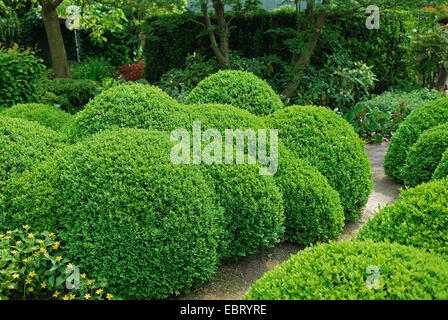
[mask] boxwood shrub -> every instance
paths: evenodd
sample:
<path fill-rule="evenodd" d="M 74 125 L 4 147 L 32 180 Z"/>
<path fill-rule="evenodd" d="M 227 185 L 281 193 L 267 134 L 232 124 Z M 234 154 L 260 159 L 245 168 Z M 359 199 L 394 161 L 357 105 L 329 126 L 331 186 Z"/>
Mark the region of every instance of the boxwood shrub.
<path fill-rule="evenodd" d="M 279 97 L 267 83 L 250 72 L 230 70 L 224 70 L 211 75 L 200 82 L 189 94 L 185 102 L 188 104 L 213 103 L 222 104 L 228 104 L 251 112 L 257 115 L 266 115 L 284 107 Z"/>
<path fill-rule="evenodd" d="M 275 268 L 253 284 L 243 299 L 248 300 L 385 300 L 448 299 L 448 263 L 438 256 L 430 254 L 416 248 L 403 246 L 398 244 L 366 242 L 353 242 L 343 241 L 337 243 L 323 244 L 309 248 L 291 257 L 291 259 Z M 379 276 L 379 283 L 373 279 Z"/>
<path fill-rule="evenodd" d="M 98 131 L 115 127 L 129 127 L 146 129 L 169 130 L 182 126 L 178 123 L 180 117 L 176 114 L 183 109 L 176 101 L 156 87 L 137 83 L 124 83 L 110 88 L 104 91 L 88 103 L 83 111 L 76 114 L 72 125 L 68 132 L 68 136 L 69 140 L 74 141 Z"/>
<path fill-rule="evenodd" d="M 292 106 L 278 111 L 266 118 L 271 128 L 279 129 L 279 135 L 285 145 L 299 157 L 307 160 L 319 170 L 327 179 L 330 185 L 339 193 L 341 202 L 344 208 L 346 220 L 355 220 L 360 217 L 372 188 L 372 176 L 370 162 L 364 150 L 364 143 L 357 135 L 349 123 L 332 111 L 323 107 L 307 106 Z"/>
<path fill-rule="evenodd" d="M 173 165 L 169 159 L 171 144 L 168 136 L 162 133 L 138 129 L 123 128 L 103 131 L 79 143 L 64 148 L 51 159 L 34 170 L 11 182 L 3 195 L 0 220 L 9 228 L 25 223 L 33 226 L 39 231 L 44 229 L 60 230 L 61 238 L 67 249 L 67 257 L 90 272 L 91 276 L 97 279 L 106 279 L 112 293 L 123 298 L 163 298 L 183 291 L 202 283 L 213 275 L 218 262 L 217 247 L 221 237 L 219 211 L 215 205 L 213 189 L 205 179 L 197 165 Z"/>
<path fill-rule="evenodd" d="M 444 152 L 448 147 L 448 123 L 446 124 L 429 129 L 422 133 L 415 144 L 408 151 L 405 165 L 402 170 L 402 174 L 404 182 L 407 186 L 415 186 L 423 182 L 430 181 L 441 159 Z"/>
<path fill-rule="evenodd" d="M 416 143 L 420 135 L 426 130 L 445 123 L 448 121 L 448 98 L 443 98 L 431 102 L 424 106 L 417 109 L 410 114 L 398 129 L 392 138 L 385 158 L 384 165 L 385 171 L 388 176 L 396 180 L 403 181 L 402 169 L 405 164 L 407 153 L 414 143 Z"/>
<path fill-rule="evenodd" d="M 433 179 L 441 179 L 447 177 L 448 177 L 448 148 L 444 153 L 441 160 L 438 165 L 433 175 Z"/>
<path fill-rule="evenodd" d="M 398 200 L 392 205 L 387 206 L 379 210 L 375 217 L 367 222 L 360 231 L 357 237 L 359 239 L 371 239 L 375 241 L 390 241 L 399 243 L 405 245 L 410 245 L 439 253 L 448 256 L 448 240 L 446 236 L 446 231 L 448 227 L 448 183 L 446 179 L 444 179 L 422 184 L 416 187 L 402 192 Z"/>
<path fill-rule="evenodd" d="M 14 118 L 19 118 L 37 122 L 42 125 L 49 128 L 57 131 L 61 129 L 65 125 L 66 125 L 71 121 L 72 117 L 70 114 L 63 111 L 54 106 L 50 106 L 42 104 L 32 103 L 28 104 L 19 104 L 5 110 L 0 113 L 0 116 L 4 116 Z"/>
<path fill-rule="evenodd" d="M 52 130 L 30 121 L 23 119 L 10 118 L 1 116 L 0 119 L 0 191 L 2 190 L 6 182 L 10 179 L 21 175 L 26 170 L 31 169 L 54 153 L 55 149 L 60 147 L 60 139 L 58 134 Z"/>

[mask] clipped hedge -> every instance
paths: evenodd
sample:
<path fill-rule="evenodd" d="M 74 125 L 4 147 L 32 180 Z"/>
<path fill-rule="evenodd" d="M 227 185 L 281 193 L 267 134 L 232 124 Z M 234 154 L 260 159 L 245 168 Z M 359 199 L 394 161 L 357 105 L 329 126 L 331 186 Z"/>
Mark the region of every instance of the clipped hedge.
<path fill-rule="evenodd" d="M 418 249 L 397 244 L 366 242 L 353 242 L 343 241 L 337 243 L 323 244 L 306 249 L 267 273 L 253 284 L 243 299 L 248 300 L 413 300 L 448 299 L 448 263 L 438 256 L 430 254 Z M 377 275 L 380 283 L 374 281 Z"/>
<path fill-rule="evenodd" d="M 176 114 L 183 109 L 177 102 L 162 91 L 156 87 L 137 83 L 124 83 L 107 89 L 97 96 L 86 106 L 84 110 L 76 114 L 72 125 L 68 132 L 69 140 L 76 140 L 105 129 L 109 129 L 115 127 L 129 127 L 146 129 L 167 130 L 173 129 L 179 127 L 180 117 Z"/>
<path fill-rule="evenodd" d="M 344 208 L 346 220 L 355 220 L 360 217 L 372 188 L 371 176 L 372 176 L 370 163 L 364 149 L 364 142 L 358 137 L 349 123 L 332 111 L 322 107 L 308 106 L 293 106 L 278 111 L 266 118 L 271 128 L 279 129 L 279 136 L 284 144 L 299 157 L 307 160 L 319 170 L 327 179 L 332 188 L 339 192 L 341 203 Z"/>
<path fill-rule="evenodd" d="M 57 131 L 70 122 L 72 118 L 70 114 L 63 111 L 53 106 L 44 105 L 44 104 L 31 103 L 29 104 L 19 104 L 0 112 L 0 116 L 4 116 L 14 118 L 18 118 L 25 119 L 31 121 L 35 121 L 44 126 Z"/>
<path fill-rule="evenodd" d="M 448 181 L 445 179 L 419 185 L 415 188 L 406 190 L 401 193 L 399 198 L 393 205 L 387 206 L 379 210 L 375 217 L 367 222 L 359 232 L 357 238 L 361 240 L 368 239 L 375 241 L 389 241 L 421 248 L 447 256 L 448 254 L 448 240 L 446 236 L 446 231 L 448 227 Z"/>
<path fill-rule="evenodd" d="M 72 259 L 75 264 L 81 264 L 95 279 L 106 279 L 112 293 L 124 298 L 164 298 L 200 284 L 211 277 L 215 271 L 218 260 L 217 249 L 221 231 L 218 224 L 220 218 L 214 200 L 213 188 L 207 183 L 198 166 L 190 165 L 173 165 L 169 158 L 172 144 L 164 133 L 135 129 L 124 128 L 104 131 L 74 145 L 70 145 L 56 154 L 54 158 L 18 179 L 11 181 L 3 196 L 0 218 L 10 228 L 26 223 L 40 229 L 60 230 L 61 238 L 67 249 L 67 257 Z"/>
<path fill-rule="evenodd" d="M 200 82 L 189 94 L 185 102 L 187 104 L 215 103 L 218 104 L 228 104 L 248 111 L 257 115 L 267 115 L 283 107 L 283 104 L 279 97 L 267 83 L 253 74 L 249 72 L 230 70 L 224 70 L 211 75 Z"/>
<path fill-rule="evenodd" d="M 442 98 L 431 102 L 425 106 L 417 109 L 410 114 L 398 129 L 392 138 L 384 161 L 384 168 L 387 175 L 396 180 L 403 181 L 402 169 L 405 164 L 408 151 L 417 140 L 424 131 L 433 127 L 446 123 L 448 120 L 448 98 Z"/>
<path fill-rule="evenodd" d="M 433 175 L 433 179 L 441 179 L 447 177 L 448 177 L 448 148 L 444 153 L 440 162 Z"/>
<path fill-rule="evenodd" d="M 408 151 L 405 165 L 402 170 L 402 174 L 404 182 L 407 186 L 415 186 L 424 182 L 430 181 L 441 159 L 444 152 L 448 147 L 448 123 L 446 124 L 429 129 L 422 133 L 415 144 Z"/>
<path fill-rule="evenodd" d="M 327 179 L 320 174 L 317 169 L 297 157 L 280 142 L 279 147 L 279 165 L 278 170 L 274 176 L 275 182 L 283 195 L 286 232 L 286 240 L 306 245 L 313 242 L 336 238 L 342 230 L 344 215 L 338 193 L 328 184 Z M 206 104 L 187 106 L 187 110 L 189 122 L 200 121 L 202 130 L 215 129 L 219 131 L 224 138 L 225 129 L 266 129 L 267 125 L 263 120 L 247 111 L 227 105 Z M 247 231 L 256 228 L 257 224 L 249 223 L 240 218 L 241 212 L 250 209 L 244 198 L 251 199 L 256 195 L 255 190 L 246 190 L 254 187 L 258 180 L 263 179 L 258 172 L 254 173 L 245 168 L 220 168 L 221 177 L 216 177 L 218 192 L 231 192 L 233 197 L 242 203 L 231 210 L 238 222 L 234 225 L 247 226 Z M 223 179 L 228 178 L 235 174 L 233 185 L 226 189 L 222 184 Z M 262 229 L 270 223 L 259 224 L 260 231 L 255 232 L 263 234 Z M 235 172 L 239 170 L 246 177 L 241 180 Z M 258 212 L 264 207 L 257 204 L 252 211 Z M 224 194 L 221 198 L 229 197 Z M 254 181 L 247 181 L 243 179 L 249 179 Z M 192 130 L 190 125 L 187 130 Z"/>
<path fill-rule="evenodd" d="M 55 149 L 60 146 L 60 139 L 57 133 L 34 122 L 23 119 L 10 118 L 1 116 L 0 119 L 0 192 L 8 180 L 21 175 L 26 170 L 31 169 L 54 153 Z"/>

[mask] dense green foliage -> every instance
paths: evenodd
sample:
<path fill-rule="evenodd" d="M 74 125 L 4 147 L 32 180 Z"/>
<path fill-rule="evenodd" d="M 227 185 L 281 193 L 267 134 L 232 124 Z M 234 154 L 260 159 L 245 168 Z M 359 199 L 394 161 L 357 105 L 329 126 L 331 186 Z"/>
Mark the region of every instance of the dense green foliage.
<path fill-rule="evenodd" d="M 53 79 L 55 80 L 41 79 L 42 87 L 42 94 L 40 98 L 40 102 L 47 104 L 55 104 L 59 105 L 61 109 L 71 113 L 75 113 L 83 109 L 84 105 L 88 103 L 94 96 L 94 92 L 98 88 L 98 84 L 94 81 L 85 79 Z"/>
<path fill-rule="evenodd" d="M 373 219 L 369 220 L 360 231 L 357 238 L 362 240 L 367 239 L 371 239 L 374 241 L 389 241 L 421 248 L 447 256 L 448 254 L 448 240 L 446 236 L 446 231 L 448 227 L 448 183 L 446 179 L 443 179 L 422 184 L 416 187 L 402 192 L 399 198 L 393 205 L 389 205 L 379 210 Z"/>
<path fill-rule="evenodd" d="M 188 104 L 205 103 L 228 104 L 241 109 L 247 110 L 256 115 L 267 115 L 283 107 L 283 104 L 278 96 L 267 83 L 249 72 L 229 70 L 225 71 L 220 71 L 208 77 L 200 82 L 189 94 L 185 102 Z"/>
<path fill-rule="evenodd" d="M 327 178 L 330 185 L 338 192 L 345 211 L 345 216 L 349 221 L 358 219 L 372 189 L 370 162 L 364 150 L 364 142 L 358 137 L 349 123 L 332 111 L 322 107 L 306 106 L 292 106 L 276 112 L 267 118 L 270 127 L 279 130 L 279 135 L 283 143 L 300 158 L 305 158 L 313 165 Z"/>
<path fill-rule="evenodd" d="M 323 244 L 309 248 L 293 256 L 287 261 L 267 273 L 253 284 L 243 299 L 253 300 L 415 300 L 448 299 L 448 263 L 438 256 L 429 254 L 421 250 L 396 244 L 353 241 L 355 242 L 342 241 L 337 243 Z M 375 275 L 379 277 L 379 282 L 375 283 Z"/>
<path fill-rule="evenodd" d="M 35 121 L 44 126 L 57 131 L 61 129 L 66 124 L 71 121 L 72 117 L 71 115 L 57 108 L 57 107 L 34 103 L 28 104 L 19 104 L 0 112 L 0 116 L 4 116 L 12 118 L 18 118 L 25 119 L 31 121 Z"/>
<path fill-rule="evenodd" d="M 448 177 L 448 148 L 443 155 L 441 160 L 433 175 L 433 179 L 441 179 L 447 177 Z"/>
<path fill-rule="evenodd" d="M 68 134 L 70 140 L 75 140 L 108 128 L 117 127 L 130 127 L 148 129 L 168 130 L 180 127 L 178 123 L 180 120 L 177 114 L 182 108 L 177 102 L 159 89 L 155 87 L 138 83 L 123 83 L 103 91 L 91 101 L 86 106 L 83 111 L 76 114 L 73 122 Z"/>
<path fill-rule="evenodd" d="M 59 147 L 59 140 L 58 136 L 55 132 L 36 123 L 27 120 L 4 117 L 0 117 L 0 192 L 3 188 L 6 181 L 14 177 L 20 176 L 26 170 L 31 169 L 54 153 L 55 148 Z"/>
<path fill-rule="evenodd" d="M 405 185 L 410 186 L 415 186 L 423 182 L 430 181 L 441 159 L 443 154 L 448 148 L 448 123 L 427 130 L 421 134 L 417 141 L 409 150 L 407 154 L 405 165 L 402 169 L 402 174 Z"/>
<path fill-rule="evenodd" d="M 425 106 L 417 109 L 409 115 L 396 132 L 392 138 L 385 158 L 384 165 L 385 171 L 388 176 L 394 179 L 403 181 L 402 168 L 405 164 L 407 153 L 414 143 L 416 143 L 421 134 L 426 130 L 445 123 L 448 121 L 448 98 L 442 98 L 431 102 Z"/>
<path fill-rule="evenodd" d="M 221 220 L 214 201 L 213 187 L 208 184 L 197 165 L 173 165 L 169 157 L 172 144 L 165 133 L 136 129 L 122 128 L 103 131 L 86 139 L 82 143 L 71 145 L 57 153 L 54 158 L 10 183 L 4 193 L 1 204 L 0 226 L 11 228 L 26 223 L 32 225 L 38 230 L 46 229 L 59 230 L 67 249 L 67 256 L 72 258 L 75 264 L 82 264 L 96 279 L 106 279 L 113 293 L 125 298 L 161 298 L 187 290 L 207 280 L 214 272 L 218 261 L 217 248 L 221 232 L 217 223 Z"/>
<path fill-rule="evenodd" d="M 0 46 L 0 106 L 4 106 L 8 107 L 18 103 L 33 102 L 37 100 L 37 92 L 39 88 L 39 79 L 44 73 L 45 68 L 42 63 L 41 59 L 37 58 L 31 50 L 22 50 L 16 46 L 8 49 Z"/>

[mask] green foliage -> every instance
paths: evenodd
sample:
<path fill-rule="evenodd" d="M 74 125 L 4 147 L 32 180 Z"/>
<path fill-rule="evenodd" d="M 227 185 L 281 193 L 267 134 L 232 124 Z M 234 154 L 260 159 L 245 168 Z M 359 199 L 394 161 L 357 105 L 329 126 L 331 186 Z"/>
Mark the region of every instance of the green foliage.
<path fill-rule="evenodd" d="M 411 90 L 393 90 L 382 93 L 369 100 L 360 102 L 354 105 L 352 109 L 344 112 L 344 118 L 351 123 L 357 133 L 365 139 L 379 143 L 386 139 L 391 137 L 392 135 L 404 120 L 412 111 L 426 104 L 431 101 L 443 97 L 440 93 L 431 91 L 427 89 L 415 89 Z"/>
<path fill-rule="evenodd" d="M 170 160 L 170 151 L 173 145 L 167 134 L 139 129 L 122 128 L 103 131 L 84 140 L 79 144 L 71 145 L 55 154 L 54 158 L 10 184 L 4 194 L 0 219 L 4 226 L 13 227 L 26 221 L 38 230 L 49 229 L 60 230 L 61 238 L 67 249 L 67 257 L 73 258 L 73 262 L 90 271 L 92 276 L 101 279 L 107 279 L 111 292 L 125 298 L 156 299 L 179 293 L 198 285 L 211 277 L 215 271 L 218 260 L 217 249 L 221 231 L 218 222 L 222 221 L 214 201 L 213 187 L 208 184 L 197 165 L 173 165 Z"/>
<path fill-rule="evenodd" d="M 8 179 L 19 176 L 26 170 L 31 169 L 54 153 L 55 149 L 59 146 L 59 137 L 55 132 L 36 123 L 27 120 L 4 117 L 0 117 L 0 192 Z"/>
<path fill-rule="evenodd" d="M 71 121 L 72 117 L 71 115 L 53 106 L 44 105 L 44 104 L 31 103 L 29 104 L 19 104 L 0 112 L 0 116 L 25 119 L 31 121 L 35 121 L 44 126 L 56 131 L 60 130 L 66 124 Z"/>
<path fill-rule="evenodd" d="M 84 110 L 76 114 L 72 124 L 68 131 L 68 138 L 72 141 L 108 128 L 117 127 L 130 127 L 146 129 L 169 130 L 179 127 L 179 118 L 178 113 L 183 108 L 173 99 L 156 87 L 151 86 L 138 83 L 122 83 L 103 91 L 87 104 Z"/>
<path fill-rule="evenodd" d="M 36 57 L 31 49 L 22 50 L 16 45 L 11 48 L 5 48 L 0 45 L 0 67 L 1 71 L 0 76 L 0 104 L 4 106 L 11 106 L 18 103 L 35 102 L 37 99 L 36 91 L 37 93 L 39 86 L 39 79 L 44 73 L 45 67 L 42 60 Z"/>
<path fill-rule="evenodd" d="M 66 281 L 73 283 L 70 279 L 75 267 L 68 259 L 62 257 L 63 253 L 60 243 L 54 233 L 44 232 L 37 234 L 31 231 L 28 225 L 24 225 L 22 229 L 10 230 L 0 236 L 0 300 L 15 299 L 29 299 L 92 300 L 113 299 L 112 295 L 104 291 L 105 282 L 88 279 L 84 272 L 79 279 L 79 289 L 71 290 L 66 287 Z"/>
<path fill-rule="evenodd" d="M 412 145 L 416 143 L 421 134 L 426 130 L 445 123 L 448 121 L 448 98 L 442 98 L 431 102 L 425 106 L 417 109 L 409 115 L 396 132 L 392 138 L 385 158 L 384 165 L 385 171 L 388 176 L 394 179 L 403 181 L 402 168 L 405 164 L 407 154 Z"/>
<path fill-rule="evenodd" d="M 228 71 L 220 71 L 208 77 L 202 81 L 191 91 L 186 100 L 186 104 L 203 103 L 207 103 L 228 104 L 251 112 L 257 115 L 267 115 L 283 107 L 281 100 L 268 84 L 251 73 L 240 71 L 226 70 Z"/>
<path fill-rule="evenodd" d="M 104 57 L 88 57 L 87 59 L 77 64 L 71 62 L 71 74 L 74 79 L 87 79 L 99 82 L 107 78 L 113 77 L 115 67 L 110 64 Z"/>
<path fill-rule="evenodd" d="M 448 225 L 448 183 L 446 179 L 444 179 L 422 184 L 414 188 L 408 189 L 401 193 L 399 198 L 393 205 L 389 205 L 380 209 L 373 219 L 369 220 L 363 227 L 359 233 L 357 239 L 370 239 L 374 241 L 389 241 L 411 246 L 422 248 L 428 251 L 438 253 L 446 257 L 448 254 L 448 240 L 446 236 L 446 232 Z"/>
<path fill-rule="evenodd" d="M 41 80 L 42 86 L 43 87 L 42 94 L 40 101 L 45 104 L 59 104 L 61 109 L 70 113 L 75 113 L 83 109 L 85 104 L 86 104 L 94 97 L 94 93 L 98 86 L 98 84 L 94 81 L 86 79 L 61 79 L 52 80 L 46 79 Z"/>
<path fill-rule="evenodd" d="M 353 242 L 343 241 L 337 243 L 323 244 L 306 249 L 267 273 L 253 284 L 243 299 L 252 300 L 413 300 L 448 299 L 448 263 L 438 256 L 426 253 L 421 250 L 396 244 L 367 242 Z M 375 284 L 373 274 L 377 270 L 379 277 L 378 289 L 368 287 Z"/>
<path fill-rule="evenodd" d="M 299 157 L 307 160 L 319 170 L 327 179 L 332 188 L 339 192 L 342 205 L 344 207 L 346 220 L 355 220 L 360 217 L 372 188 L 370 163 L 364 149 L 364 142 L 358 137 L 349 123 L 332 111 L 322 107 L 306 106 L 293 106 L 278 111 L 266 118 L 271 128 L 279 130 L 279 137 L 285 145 Z"/>
<path fill-rule="evenodd" d="M 405 165 L 402 169 L 402 176 L 406 186 L 415 186 L 424 182 L 430 181 L 438 165 L 442 158 L 444 151 L 448 149 L 448 123 L 429 129 L 422 133 L 415 144 L 410 148 L 407 154 Z"/>
<path fill-rule="evenodd" d="M 441 160 L 433 175 L 433 179 L 438 180 L 436 179 L 441 179 L 447 177 L 448 177 L 448 150 L 446 150 L 443 155 Z"/>

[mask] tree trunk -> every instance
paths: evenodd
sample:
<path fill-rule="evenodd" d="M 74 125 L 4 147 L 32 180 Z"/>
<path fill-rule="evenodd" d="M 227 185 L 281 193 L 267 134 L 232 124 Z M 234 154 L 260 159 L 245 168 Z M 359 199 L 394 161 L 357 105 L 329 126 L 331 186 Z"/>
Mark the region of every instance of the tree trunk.
<path fill-rule="evenodd" d="M 448 90 L 448 71 L 442 68 L 439 72 L 438 79 L 436 85 L 436 89 L 439 90 Z"/>
<path fill-rule="evenodd" d="M 45 28 L 48 41 L 51 59 L 56 78 L 71 78 L 71 74 L 69 65 L 63 40 L 59 19 L 56 10 L 57 6 L 61 3 L 59 1 L 43 0 L 41 1 L 42 9 L 42 16 L 44 23 Z"/>

